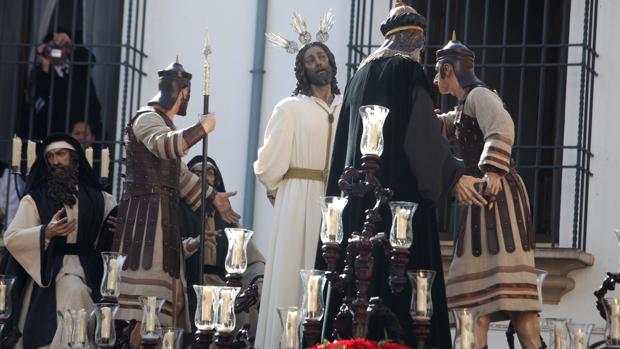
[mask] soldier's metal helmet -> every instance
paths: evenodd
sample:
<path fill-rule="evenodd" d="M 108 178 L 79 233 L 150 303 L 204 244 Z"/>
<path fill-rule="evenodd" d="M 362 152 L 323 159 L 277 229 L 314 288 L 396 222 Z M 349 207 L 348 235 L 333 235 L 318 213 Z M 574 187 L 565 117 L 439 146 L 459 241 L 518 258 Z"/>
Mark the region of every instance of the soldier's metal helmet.
<path fill-rule="evenodd" d="M 186 87 L 191 87 L 191 82 L 192 74 L 188 73 L 179 62 L 177 57 L 176 62 L 170 64 L 169 66 L 162 70 L 158 71 L 159 81 L 159 91 L 148 103 L 148 105 L 158 104 L 167 109 L 170 109 L 174 105 L 181 90 Z"/>
<path fill-rule="evenodd" d="M 452 65 L 457 79 L 462 88 L 469 87 L 483 83 L 476 77 L 474 69 L 475 63 L 475 53 L 466 46 L 456 39 L 456 34 L 453 32 L 452 40 L 441 49 L 436 52 L 436 62 L 443 66 L 443 64 L 448 63 Z M 441 69 L 439 74 L 443 74 L 443 69 Z"/>

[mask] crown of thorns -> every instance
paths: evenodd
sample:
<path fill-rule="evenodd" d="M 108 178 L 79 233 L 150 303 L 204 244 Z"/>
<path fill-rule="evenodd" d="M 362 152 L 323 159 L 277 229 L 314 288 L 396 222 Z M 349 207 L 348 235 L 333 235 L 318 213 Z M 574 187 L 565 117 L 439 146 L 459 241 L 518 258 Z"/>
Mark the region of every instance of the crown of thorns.
<path fill-rule="evenodd" d="M 291 26 L 293 27 L 293 31 L 298 34 L 298 41 L 301 43 L 302 47 L 312 42 L 312 36 L 308 31 L 308 27 L 303 17 L 298 13 L 294 11 Z M 288 53 L 292 54 L 296 54 L 300 48 L 297 42 L 287 39 L 282 33 L 266 33 L 267 39 L 275 46 L 282 48 Z M 334 24 L 334 18 L 331 9 L 324 14 L 319 23 L 319 29 L 316 35 L 316 40 L 322 43 L 326 43 L 329 39 L 329 32 L 332 28 Z"/>

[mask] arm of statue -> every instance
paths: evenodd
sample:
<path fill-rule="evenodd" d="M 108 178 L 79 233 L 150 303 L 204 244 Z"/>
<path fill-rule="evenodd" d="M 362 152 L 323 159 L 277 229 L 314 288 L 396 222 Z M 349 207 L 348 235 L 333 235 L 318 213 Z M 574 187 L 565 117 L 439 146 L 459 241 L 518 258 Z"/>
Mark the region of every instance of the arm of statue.
<path fill-rule="evenodd" d="M 280 102 L 274 109 L 267 126 L 265 132 L 263 145 L 258 151 L 257 159 L 254 163 L 254 171 L 258 179 L 263 183 L 267 190 L 272 192 L 278 189 L 285 175 L 289 168 L 293 150 L 293 146 L 295 127 L 295 115 L 292 115 L 287 109 L 286 102 Z"/>
<path fill-rule="evenodd" d="M 29 275 L 40 287 L 44 286 L 42 282 L 42 260 L 45 256 L 43 254 L 46 247 L 44 232 L 47 225 L 41 224 L 38 211 L 34 200 L 27 194 L 20 202 L 16 215 L 4 234 L 4 244 L 11 254 L 15 259 Z"/>
<path fill-rule="evenodd" d="M 134 121 L 132 129 L 137 139 L 147 147 L 151 153 L 162 159 L 176 159 L 185 156 L 190 147 L 198 142 L 203 137 L 214 129 L 215 125 L 215 114 L 202 115 L 201 118 L 196 124 L 185 129 L 177 130 L 171 129 L 158 113 L 150 112 L 141 115 Z"/>
<path fill-rule="evenodd" d="M 485 195 L 494 196 L 501 191 L 501 178 L 510 171 L 512 146 L 514 141 L 514 124 L 509 114 L 504 107 L 502 102 L 498 95 L 492 91 L 486 88 L 476 88 L 470 93 L 465 106 L 465 110 L 468 115 L 474 115 L 477 120 L 484 137 L 485 143 L 478 165 L 481 171 L 485 173 L 484 177 L 486 184 L 486 188 Z"/>

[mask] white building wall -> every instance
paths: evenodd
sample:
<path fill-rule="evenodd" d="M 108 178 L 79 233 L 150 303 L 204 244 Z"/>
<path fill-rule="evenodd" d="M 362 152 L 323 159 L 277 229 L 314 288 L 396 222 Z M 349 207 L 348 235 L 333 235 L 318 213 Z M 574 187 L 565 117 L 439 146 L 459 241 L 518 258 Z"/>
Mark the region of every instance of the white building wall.
<path fill-rule="evenodd" d="M 149 75 L 142 80 L 142 105 L 157 91 L 157 71 L 172 62 L 178 53 L 184 67 L 194 75 L 192 83 L 193 90 L 187 117 L 174 119 L 177 127 L 185 127 L 195 122 L 202 109 L 202 52 L 205 30 L 209 29 L 213 50 L 211 58 L 211 110 L 218 114 L 217 130 L 210 137 L 209 152 L 216 160 L 224 175 L 228 190 L 240 192 L 232 200 L 233 207 L 243 216 L 244 185 L 246 166 L 251 166 L 247 158 L 246 147 L 249 119 L 254 38 L 256 15 L 256 2 L 247 0 L 233 3 L 229 1 L 178 0 L 176 1 L 148 1 L 144 51 L 150 56 L 144 61 L 144 69 Z M 592 293 L 600 284 L 606 272 L 617 270 L 619 250 L 612 234 L 614 227 L 620 227 L 617 200 L 620 196 L 620 186 L 617 179 L 620 172 L 620 158 L 616 152 L 620 147 L 617 131 L 620 127 L 620 120 L 615 109 L 617 94 L 616 86 L 620 73 L 617 61 L 620 56 L 620 46 L 609 44 L 616 42 L 617 13 L 620 13 L 620 0 L 599 0 L 597 47 L 600 56 L 596 61 L 596 69 L 600 75 L 595 79 L 592 139 L 592 151 L 595 156 L 591 162 L 591 171 L 595 174 L 590 180 L 587 251 L 597 257 L 593 267 L 573 272 L 570 276 L 576 280 L 576 288 L 565 296 L 559 305 L 545 305 L 541 317 L 567 317 L 580 321 L 595 322 L 599 328 L 604 325 L 596 312 Z M 337 21 L 328 44 L 335 54 L 339 69 L 338 77 L 341 89 L 345 88 L 350 1 L 346 0 L 269 0 L 267 31 L 280 32 L 294 38 L 289 23 L 292 11 L 299 11 L 307 19 L 311 33 L 315 33 L 319 19 L 326 9 L 332 8 Z M 274 105 L 282 98 L 289 95 L 295 85 L 293 70 L 294 57 L 268 44 L 265 54 L 265 71 L 261 114 L 260 147 L 265 126 Z M 570 68 L 568 72 L 565 132 L 565 144 L 576 144 L 580 68 Z M 254 218 L 255 241 L 263 251 L 270 237 L 272 209 L 265 196 L 264 188 L 257 182 Z M 560 246 L 569 247 L 572 241 L 572 220 L 574 192 L 574 171 L 564 171 Z M 570 42 L 580 42 L 582 38 L 584 0 L 572 0 Z M 490 347 L 505 348 L 505 338 L 502 332 L 491 332 Z M 581 49 L 571 49 L 569 62 L 581 61 Z M 574 164 L 575 151 L 565 151 L 565 163 Z M 186 162 L 201 151 L 200 145 L 196 145 L 186 158 Z M 377 31 L 383 14 L 376 16 L 373 30 Z"/>
<path fill-rule="evenodd" d="M 601 284 L 608 271 L 617 272 L 620 250 L 613 230 L 620 227 L 620 213 L 617 201 L 620 196 L 620 184 L 618 180 L 620 171 L 620 157 L 617 151 L 620 147 L 620 138 L 616 135 L 620 127 L 620 119 L 617 115 L 617 84 L 620 77 L 620 68 L 617 63 L 620 56 L 620 47 L 612 44 L 616 39 L 617 15 L 620 11 L 620 0 L 599 0 L 596 47 L 600 56 L 596 58 L 595 67 L 600 76 L 594 78 L 594 89 L 591 151 L 594 155 L 590 164 L 591 177 L 589 187 L 586 251 L 595 256 L 595 264 L 591 267 L 575 271 L 568 275 L 575 280 L 575 288 L 563 297 L 559 305 L 544 305 L 541 317 L 569 318 L 576 322 L 595 324 L 595 333 L 591 339 L 590 343 L 603 339 L 601 332 L 604 328 L 605 324 L 595 308 L 595 298 L 592 294 Z M 568 68 L 566 103 L 564 145 L 576 145 L 578 122 L 580 82 L 580 67 Z M 563 175 L 560 232 L 560 247 L 572 247 L 572 240 L 575 170 L 566 170 Z M 583 42 L 583 20 L 585 0 L 573 0 L 571 6 L 570 43 Z M 489 347 L 505 348 L 505 335 L 501 332 L 493 332 Z M 564 154 L 564 165 L 574 165 L 576 160 L 576 152 L 568 149 Z M 569 50 L 569 62 L 581 62 L 581 48 L 574 48 Z M 611 295 L 618 295 L 618 291 L 607 293 Z"/>
<path fill-rule="evenodd" d="M 545 308 L 545 315 L 570 317 L 579 321 L 595 322 L 601 328 L 604 324 L 594 308 L 594 298 L 592 294 L 600 285 L 607 271 L 618 272 L 618 258 L 620 251 L 613 230 L 620 227 L 620 217 L 616 201 L 620 194 L 620 184 L 617 177 L 620 172 L 620 157 L 617 152 L 620 147 L 620 140 L 617 136 L 617 132 L 620 128 L 620 119 L 615 115 L 617 94 L 615 88 L 620 77 L 618 62 L 620 55 L 620 47 L 611 44 L 615 39 L 614 28 L 617 28 L 617 18 L 615 14 L 620 13 L 620 2 L 612 0 L 599 0 L 596 48 L 600 56 L 596 60 L 596 70 L 600 75 L 594 79 L 594 89 L 591 150 L 594 156 L 591 160 L 590 169 L 593 175 L 590 179 L 589 191 L 586 251 L 596 256 L 595 264 L 590 268 L 575 271 L 570 275 L 576 282 L 575 289 L 564 297 L 558 306 Z M 571 23 L 571 29 L 578 27 L 583 30 L 583 23 Z M 583 7 L 583 0 L 574 2 L 573 6 Z M 561 234 L 570 235 L 571 230 L 562 230 Z M 569 89 L 578 88 L 578 84 L 569 84 Z M 562 206 L 566 201 L 563 196 Z"/>

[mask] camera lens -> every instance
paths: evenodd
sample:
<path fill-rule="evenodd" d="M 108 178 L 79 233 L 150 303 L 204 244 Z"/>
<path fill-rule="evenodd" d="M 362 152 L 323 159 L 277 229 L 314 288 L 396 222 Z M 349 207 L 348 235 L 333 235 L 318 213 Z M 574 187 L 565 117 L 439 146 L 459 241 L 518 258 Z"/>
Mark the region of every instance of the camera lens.
<path fill-rule="evenodd" d="M 62 57 L 62 50 L 57 48 L 55 48 L 50 50 L 50 57 L 52 58 L 56 58 L 58 59 Z"/>

